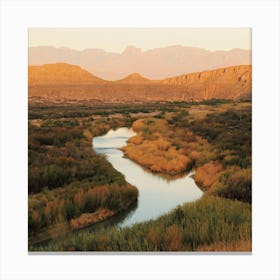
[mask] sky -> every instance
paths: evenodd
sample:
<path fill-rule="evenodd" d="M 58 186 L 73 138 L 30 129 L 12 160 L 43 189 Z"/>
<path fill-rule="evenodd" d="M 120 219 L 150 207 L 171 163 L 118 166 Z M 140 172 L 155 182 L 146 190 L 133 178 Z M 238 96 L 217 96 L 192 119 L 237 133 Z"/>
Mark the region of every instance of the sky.
<path fill-rule="evenodd" d="M 219 50 L 229 50 L 235 48 L 251 50 L 251 28 L 74 28 L 31 28 L 29 31 L 29 46 L 42 46 L 65 47 L 77 50 L 83 50 L 89 48 L 94 48 L 103 49 L 108 52 L 122 53 L 127 46 L 135 46 L 144 50 L 169 46 L 174 45 L 178 45 L 194 47 L 198 47 L 212 51 Z"/>

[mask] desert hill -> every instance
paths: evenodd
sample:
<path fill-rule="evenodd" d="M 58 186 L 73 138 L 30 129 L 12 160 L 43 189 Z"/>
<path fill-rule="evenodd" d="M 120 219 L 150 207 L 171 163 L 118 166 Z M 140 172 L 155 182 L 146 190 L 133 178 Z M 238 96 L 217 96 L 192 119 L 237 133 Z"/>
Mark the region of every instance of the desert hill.
<path fill-rule="evenodd" d="M 233 66 L 225 68 L 188 74 L 170 78 L 161 81 L 165 84 L 177 86 L 185 88 L 186 91 L 190 93 L 195 97 L 199 97 L 203 99 L 220 98 L 233 99 L 245 97 L 245 95 L 251 94 L 252 86 L 252 71 L 251 66 L 247 65 L 242 65 L 238 66 Z"/>
<path fill-rule="evenodd" d="M 147 83 L 148 83 L 152 81 L 148 79 L 143 77 L 138 73 L 133 73 L 124 78 L 120 80 L 114 82 L 123 83 L 131 84 Z"/>
<path fill-rule="evenodd" d="M 44 85 L 57 84 L 87 84 L 100 83 L 104 82 L 102 79 L 98 78 L 87 71 L 83 69 L 79 66 L 63 63 L 57 63 L 53 64 L 45 64 L 41 66 L 28 66 L 28 85 L 41 85 L 46 84 Z"/>
<path fill-rule="evenodd" d="M 52 101 L 79 100 L 97 100 L 103 102 L 120 102 L 118 103 L 133 102 L 164 101 L 188 101 L 192 100 L 196 101 L 215 98 L 218 99 L 246 99 L 251 98 L 252 84 L 252 72 L 251 65 L 241 65 L 194 73 L 173 77 L 167 79 L 154 81 L 145 78 L 138 74 L 132 74 L 119 81 L 106 81 L 98 78 L 92 75 L 88 72 L 77 66 L 59 63 L 53 65 L 29 66 L 29 97 L 33 99 L 40 98 Z"/>

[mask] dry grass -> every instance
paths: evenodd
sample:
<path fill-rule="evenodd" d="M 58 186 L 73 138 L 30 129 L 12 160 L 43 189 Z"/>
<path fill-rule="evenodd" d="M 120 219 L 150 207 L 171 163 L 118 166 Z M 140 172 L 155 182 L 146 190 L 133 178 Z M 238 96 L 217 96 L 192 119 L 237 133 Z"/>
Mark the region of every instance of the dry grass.
<path fill-rule="evenodd" d="M 198 168 L 197 168 L 196 172 L 194 176 L 195 180 L 203 189 L 207 191 L 213 187 L 219 184 L 219 178 L 223 169 L 222 165 L 218 163 L 212 162 L 210 162 L 206 164 Z"/>
<path fill-rule="evenodd" d="M 136 120 L 132 126 L 133 130 L 137 132 L 136 136 L 130 138 L 127 146 L 122 148 L 126 156 L 143 166 L 154 172 L 166 173 L 170 175 L 179 174 L 192 168 L 194 162 L 197 162 L 199 166 L 216 158 L 216 154 L 214 150 L 213 152 L 207 140 L 193 134 L 192 132 L 185 128 L 173 127 L 168 124 L 168 118 L 172 118 L 175 113 L 167 113 L 164 119 L 149 118 Z"/>
<path fill-rule="evenodd" d="M 209 245 L 202 245 L 197 248 L 197 251 L 201 251 L 205 252 L 209 251 L 216 252 L 251 252 L 252 250 L 252 241 L 250 240 L 237 240 L 239 241 L 220 242 L 216 242 Z"/>
<path fill-rule="evenodd" d="M 65 238 L 54 240 L 43 246 L 29 248 L 30 250 L 41 251 L 64 251 L 70 249 L 78 251 L 180 251 L 225 251 L 229 252 L 234 251 L 251 251 L 251 238 L 252 234 L 251 221 L 251 208 L 250 204 L 212 196 L 204 196 L 203 198 L 192 203 L 188 203 L 155 220 L 144 222 L 127 228 L 101 227 L 97 232 L 81 231 L 76 233 Z"/>
<path fill-rule="evenodd" d="M 128 143 L 132 143 L 133 144 L 138 145 L 142 144 L 144 139 L 143 138 L 140 134 L 138 134 L 134 136 L 130 138 L 129 137 Z"/>
<path fill-rule="evenodd" d="M 155 172 L 161 172 L 171 174 L 177 174 L 182 172 L 187 169 L 190 163 L 190 159 L 186 156 L 181 154 L 181 153 L 171 146 L 169 142 L 164 140 L 155 140 L 149 141 L 147 140 L 142 143 L 139 141 L 135 141 L 135 137 L 129 145 L 123 148 L 124 154 L 131 159 L 148 168 Z"/>
<path fill-rule="evenodd" d="M 164 239 L 166 243 L 168 250 L 173 251 L 178 251 L 182 250 L 183 244 L 183 235 L 177 225 L 174 224 L 169 227 L 168 227 L 164 236 Z"/>
<path fill-rule="evenodd" d="M 135 121 L 132 126 L 133 130 L 137 132 L 137 135 L 129 139 L 127 146 L 122 148 L 126 156 L 143 166 L 150 169 L 151 171 L 165 173 L 172 175 L 178 174 L 190 169 L 193 161 L 198 159 L 203 154 L 207 155 L 206 151 L 209 147 L 208 142 L 201 138 L 196 136 L 191 132 L 181 128 L 171 128 L 168 124 L 167 120 L 151 118 L 141 119 Z"/>
<path fill-rule="evenodd" d="M 71 229 L 77 229 L 82 228 L 89 225 L 102 221 L 109 217 L 114 215 L 116 213 L 106 208 L 101 208 L 99 209 L 93 213 L 84 213 L 78 217 L 74 219 L 73 218 L 70 222 Z"/>

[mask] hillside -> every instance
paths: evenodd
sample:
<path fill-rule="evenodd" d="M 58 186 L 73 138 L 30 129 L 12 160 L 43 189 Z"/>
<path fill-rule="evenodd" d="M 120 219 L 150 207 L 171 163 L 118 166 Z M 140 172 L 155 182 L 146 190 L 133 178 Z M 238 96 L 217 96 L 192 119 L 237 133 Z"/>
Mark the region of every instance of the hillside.
<path fill-rule="evenodd" d="M 56 63 L 54 64 L 45 64 L 41 66 L 29 66 L 28 69 L 29 74 L 28 77 L 28 83 L 31 87 L 33 85 L 54 84 L 85 84 L 100 83 L 105 82 L 101 79 L 96 77 L 87 71 L 78 66 L 64 63 Z"/>
<path fill-rule="evenodd" d="M 138 73 L 133 73 L 124 78 L 120 80 L 116 81 L 116 82 L 120 83 L 135 84 L 148 83 L 152 81 L 148 79 L 143 77 Z"/>
<path fill-rule="evenodd" d="M 165 84 L 183 87 L 188 92 L 195 98 L 195 97 L 203 99 L 220 98 L 230 99 L 243 98 L 251 94 L 252 86 L 252 71 L 251 66 L 245 65 L 240 65 L 208 71 L 200 72 L 170 78 L 162 81 Z"/>
<path fill-rule="evenodd" d="M 163 80 L 153 81 L 145 78 L 138 74 L 132 74 L 121 80 L 112 82 L 100 79 L 92 75 L 78 66 L 60 63 L 37 66 L 29 66 L 29 97 L 33 99 L 40 98 L 46 99 L 51 101 L 56 100 L 56 102 L 68 100 L 97 100 L 103 102 L 114 102 L 118 103 L 133 102 L 164 101 L 197 101 L 205 99 L 246 99 L 251 98 L 252 82 L 252 70 L 250 65 L 245 65 L 235 66 L 213 70 L 188 74 L 169 78 Z"/>

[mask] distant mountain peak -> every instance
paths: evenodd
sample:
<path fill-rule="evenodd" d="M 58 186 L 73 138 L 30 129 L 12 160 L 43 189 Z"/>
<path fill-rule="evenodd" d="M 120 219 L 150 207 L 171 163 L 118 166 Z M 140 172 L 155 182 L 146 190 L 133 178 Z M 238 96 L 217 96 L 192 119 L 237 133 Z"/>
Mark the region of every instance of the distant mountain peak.
<path fill-rule="evenodd" d="M 130 45 L 125 48 L 123 52 L 119 53 L 105 51 L 101 49 L 92 48 L 86 49 L 82 51 L 65 48 L 43 47 L 29 47 L 29 65 L 40 65 L 48 63 L 64 62 L 79 65 L 84 69 L 95 75 L 107 80 L 119 80 L 135 71 L 140 72 L 143 76 L 153 80 L 163 79 L 169 77 L 208 70 L 236 65 L 247 64 L 251 64 L 251 51 L 240 49 L 210 51 L 205 49 L 194 47 L 177 45 L 162 47 L 146 50 L 142 50 L 136 46 Z"/>
<path fill-rule="evenodd" d="M 122 79 L 116 82 L 131 83 L 146 83 L 152 81 L 142 76 L 141 74 L 137 73 L 133 73 L 129 75 Z"/>
<path fill-rule="evenodd" d="M 131 73 L 131 74 L 126 77 L 128 78 L 137 79 L 138 78 L 142 79 L 143 78 L 139 73 L 135 72 L 136 73 Z"/>
<path fill-rule="evenodd" d="M 136 47 L 132 45 L 130 45 L 126 47 L 122 54 L 123 55 L 130 55 L 141 54 L 142 52 L 142 50 L 141 49 Z"/>

